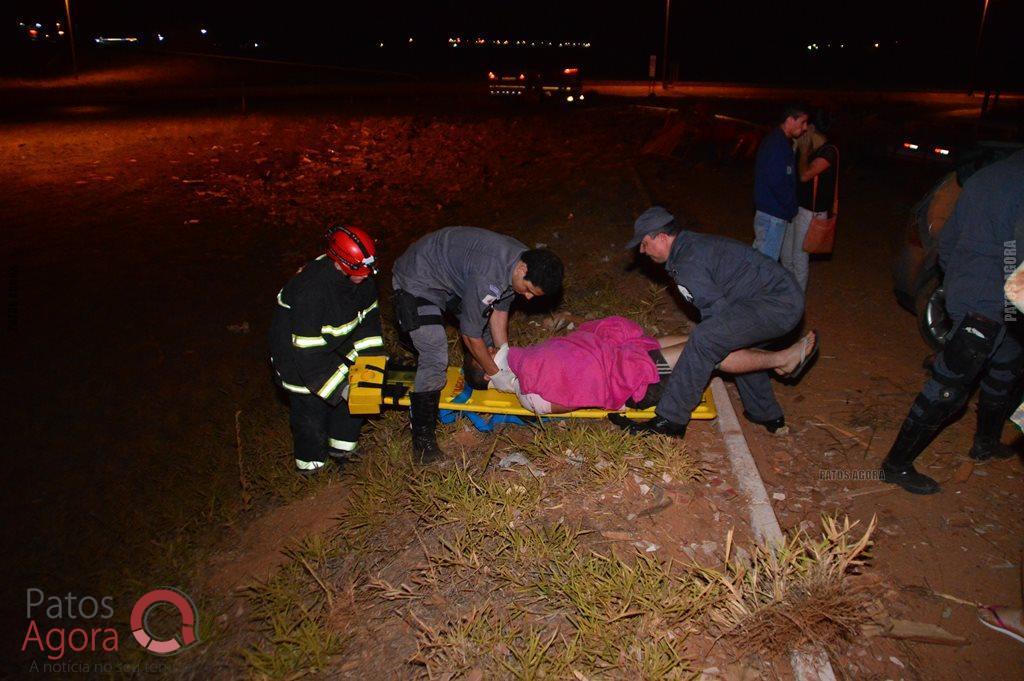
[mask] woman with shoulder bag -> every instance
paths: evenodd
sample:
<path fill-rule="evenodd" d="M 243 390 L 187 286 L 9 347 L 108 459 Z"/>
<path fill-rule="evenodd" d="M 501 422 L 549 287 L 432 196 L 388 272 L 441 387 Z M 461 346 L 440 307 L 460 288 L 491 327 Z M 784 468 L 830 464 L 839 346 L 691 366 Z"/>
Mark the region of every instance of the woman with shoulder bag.
<path fill-rule="evenodd" d="M 838 204 L 838 148 L 827 141 L 825 134 L 831 127 L 831 116 L 823 110 L 818 110 L 807 132 L 798 143 L 798 170 L 801 178 L 798 187 L 798 211 L 784 237 L 780 259 L 781 264 L 794 275 L 805 292 L 807 287 L 809 252 L 820 253 L 831 252 L 835 215 Z M 809 237 L 809 231 L 815 232 Z"/>

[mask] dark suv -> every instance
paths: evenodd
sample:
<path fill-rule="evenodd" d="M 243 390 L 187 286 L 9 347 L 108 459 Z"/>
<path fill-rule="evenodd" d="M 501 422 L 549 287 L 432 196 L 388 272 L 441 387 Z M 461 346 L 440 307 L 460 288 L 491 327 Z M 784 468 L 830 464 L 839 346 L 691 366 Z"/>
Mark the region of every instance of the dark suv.
<path fill-rule="evenodd" d="M 980 142 L 959 155 L 954 170 L 946 174 L 912 209 L 907 224 L 905 239 L 894 268 L 894 292 L 899 303 L 917 316 L 919 330 L 924 340 L 935 350 L 941 349 L 952 327 L 945 306 L 942 269 L 939 265 L 937 247 L 940 233 L 953 209 L 963 183 L 976 171 L 992 163 L 1007 157 L 1024 147 L 1020 143 Z"/>

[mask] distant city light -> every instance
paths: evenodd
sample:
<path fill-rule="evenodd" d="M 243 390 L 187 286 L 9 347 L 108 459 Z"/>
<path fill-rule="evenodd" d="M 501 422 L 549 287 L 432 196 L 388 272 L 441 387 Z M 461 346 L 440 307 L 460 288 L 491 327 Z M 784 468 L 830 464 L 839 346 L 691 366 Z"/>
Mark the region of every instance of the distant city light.
<path fill-rule="evenodd" d="M 933 149 L 935 153 L 940 155 L 947 156 L 950 154 L 950 150 L 948 149 L 943 148 L 939 147 L 937 147 Z"/>
<path fill-rule="evenodd" d="M 208 31 L 206 28 L 200 28 L 200 33 L 205 36 L 206 34 L 207 36 Z"/>
<path fill-rule="evenodd" d="M 254 42 L 253 45 L 254 48 L 258 48 L 260 47 L 260 43 L 256 42 Z"/>
<path fill-rule="evenodd" d="M 904 142 L 903 145 L 904 148 L 910 150 L 915 151 L 919 149 L 919 145 L 909 142 Z"/>
<path fill-rule="evenodd" d="M 379 41 L 377 46 L 378 48 L 382 48 L 384 47 L 384 43 L 383 41 Z"/>
<path fill-rule="evenodd" d="M 408 43 L 411 44 L 415 43 L 414 42 L 414 38 L 413 37 L 409 37 L 408 39 Z"/>
<path fill-rule="evenodd" d="M 539 47 L 576 48 L 588 49 L 592 47 L 592 43 L 585 41 L 562 41 L 556 42 L 531 40 L 520 38 L 500 38 L 477 36 L 466 41 L 467 45 L 482 47 L 490 46 L 497 47 L 528 47 L 535 48 Z M 447 38 L 447 44 L 451 47 L 458 47 L 463 45 L 463 37 L 453 35 Z M 408 42 L 413 43 L 414 39 L 410 37 Z"/>
<path fill-rule="evenodd" d="M 478 36 L 474 38 L 467 38 L 465 45 L 484 47 L 488 45 L 496 47 L 546 47 L 573 48 L 583 48 L 587 49 L 591 48 L 591 43 L 577 40 L 563 41 L 555 43 L 548 40 L 527 40 L 523 38 L 486 38 Z M 460 47 L 464 45 L 462 36 L 449 36 L 446 43 L 451 47 Z M 415 44 L 415 38 L 410 37 L 409 44 Z M 377 47 L 383 47 L 384 43 L 378 43 Z"/>
<path fill-rule="evenodd" d="M 158 41 L 161 42 L 162 42 L 165 40 L 165 36 L 159 33 L 156 36 Z"/>

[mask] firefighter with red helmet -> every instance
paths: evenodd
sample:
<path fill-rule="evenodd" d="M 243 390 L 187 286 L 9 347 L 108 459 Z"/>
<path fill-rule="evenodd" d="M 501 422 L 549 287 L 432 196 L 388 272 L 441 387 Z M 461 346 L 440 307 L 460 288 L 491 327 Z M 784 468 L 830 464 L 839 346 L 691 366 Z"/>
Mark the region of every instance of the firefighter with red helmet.
<path fill-rule="evenodd" d="M 302 267 L 280 291 L 270 333 L 271 358 L 278 384 L 288 393 L 291 409 L 290 421 L 293 438 L 296 467 L 300 473 L 309 474 L 321 469 L 329 458 L 345 459 L 355 451 L 364 419 L 352 416 L 347 407 L 348 371 L 358 356 L 384 354 L 377 286 L 374 276 L 377 272 L 374 240 L 358 227 L 336 225 L 326 232 L 326 252 Z"/>

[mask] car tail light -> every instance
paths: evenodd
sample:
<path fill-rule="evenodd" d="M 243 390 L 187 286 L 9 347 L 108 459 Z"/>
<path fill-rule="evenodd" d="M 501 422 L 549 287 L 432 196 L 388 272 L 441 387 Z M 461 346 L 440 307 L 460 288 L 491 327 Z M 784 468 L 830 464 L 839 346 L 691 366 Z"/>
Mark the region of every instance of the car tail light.
<path fill-rule="evenodd" d="M 496 75 L 493 71 L 489 71 L 488 74 L 488 79 L 490 80 L 494 80 L 496 79 Z"/>
<path fill-rule="evenodd" d="M 518 77 L 519 80 L 525 80 L 525 75 L 524 73 L 520 73 Z"/>
<path fill-rule="evenodd" d="M 566 75 L 577 75 L 578 73 L 578 68 L 574 67 L 563 68 L 563 74 Z"/>

